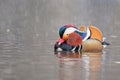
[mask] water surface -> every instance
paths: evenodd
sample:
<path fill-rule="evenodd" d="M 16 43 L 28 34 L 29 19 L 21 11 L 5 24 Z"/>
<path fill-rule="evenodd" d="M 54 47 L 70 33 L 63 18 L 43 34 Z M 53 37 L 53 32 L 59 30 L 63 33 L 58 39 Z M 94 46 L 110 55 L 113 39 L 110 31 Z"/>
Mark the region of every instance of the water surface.
<path fill-rule="evenodd" d="M 13 1 L 5 0 L 0 0 L 0 80 L 119 80 L 120 78 L 119 76 L 120 72 L 120 42 L 119 44 L 120 36 L 120 15 L 119 17 L 120 11 L 120 1 L 118 0 L 71 0 L 73 1 L 67 0 L 11 0 Z M 71 55 L 67 55 L 67 58 L 59 58 L 55 55 L 54 54 L 54 45 L 55 41 L 59 38 L 58 31 L 59 27 L 69 23 L 72 23 L 79 27 L 81 25 L 90 26 L 88 25 L 93 25 L 97 27 L 103 32 L 103 36 L 106 37 L 106 41 L 110 43 L 111 45 L 107 47 L 100 53 L 91 54 L 89 53 L 85 53 L 84 55 L 78 54 L 79 55 L 74 55 L 74 59 Z"/>

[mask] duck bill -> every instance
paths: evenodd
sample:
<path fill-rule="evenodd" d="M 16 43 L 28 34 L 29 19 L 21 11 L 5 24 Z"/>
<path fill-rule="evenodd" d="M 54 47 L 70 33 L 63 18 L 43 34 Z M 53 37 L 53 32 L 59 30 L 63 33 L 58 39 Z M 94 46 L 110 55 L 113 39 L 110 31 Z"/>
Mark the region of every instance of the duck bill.
<path fill-rule="evenodd" d="M 60 45 L 66 40 L 62 39 L 60 39 L 56 42 L 58 42 L 58 45 Z"/>

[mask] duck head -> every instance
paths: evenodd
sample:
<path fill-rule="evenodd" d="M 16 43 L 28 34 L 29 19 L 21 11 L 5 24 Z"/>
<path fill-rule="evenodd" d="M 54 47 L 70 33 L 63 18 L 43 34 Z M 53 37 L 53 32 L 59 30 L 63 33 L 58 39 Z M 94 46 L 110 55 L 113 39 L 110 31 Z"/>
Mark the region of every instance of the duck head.
<path fill-rule="evenodd" d="M 62 39 L 68 44 L 72 46 L 79 46 L 82 42 L 82 37 L 77 33 L 76 32 L 76 31 L 80 31 L 73 25 L 70 24 L 66 25 L 60 28 L 59 31 L 60 38 Z"/>
<path fill-rule="evenodd" d="M 65 41 L 68 40 L 70 34 L 77 30 L 76 26 L 72 24 L 68 24 L 64 26 L 62 26 L 59 30 L 59 34 L 60 38 L 64 39 Z"/>

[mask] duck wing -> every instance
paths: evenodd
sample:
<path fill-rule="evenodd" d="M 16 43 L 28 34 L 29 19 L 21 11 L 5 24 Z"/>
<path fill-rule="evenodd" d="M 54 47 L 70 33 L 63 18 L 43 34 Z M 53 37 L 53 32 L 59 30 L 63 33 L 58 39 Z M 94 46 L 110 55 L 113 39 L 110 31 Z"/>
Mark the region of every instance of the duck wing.
<path fill-rule="evenodd" d="M 82 31 L 78 30 L 74 31 L 77 33 L 81 36 L 83 41 L 84 41 L 90 38 L 91 34 L 90 30 L 88 29 L 90 28 L 86 28 L 86 31 Z"/>

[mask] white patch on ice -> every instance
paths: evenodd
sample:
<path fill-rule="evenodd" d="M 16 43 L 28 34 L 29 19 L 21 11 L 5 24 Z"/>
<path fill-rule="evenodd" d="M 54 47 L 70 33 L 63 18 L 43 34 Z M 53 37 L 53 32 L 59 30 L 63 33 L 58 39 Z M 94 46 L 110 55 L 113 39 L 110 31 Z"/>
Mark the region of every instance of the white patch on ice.
<path fill-rule="evenodd" d="M 7 29 L 6 32 L 10 32 L 10 29 Z"/>
<path fill-rule="evenodd" d="M 39 34 L 36 34 L 37 37 L 39 37 Z"/>
<path fill-rule="evenodd" d="M 109 37 L 116 38 L 118 37 L 116 35 L 112 35 Z"/>
<path fill-rule="evenodd" d="M 120 61 L 115 61 L 116 64 L 120 64 Z"/>

